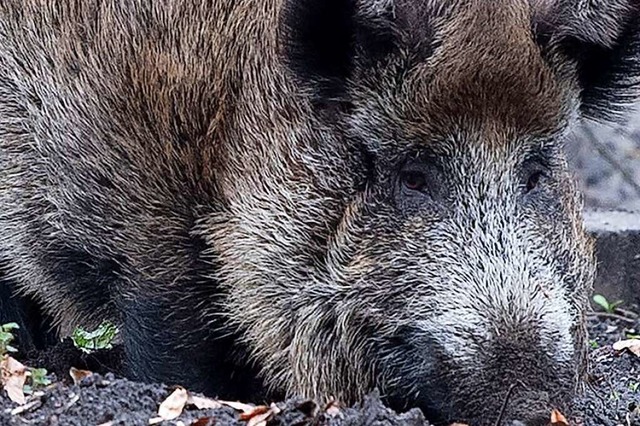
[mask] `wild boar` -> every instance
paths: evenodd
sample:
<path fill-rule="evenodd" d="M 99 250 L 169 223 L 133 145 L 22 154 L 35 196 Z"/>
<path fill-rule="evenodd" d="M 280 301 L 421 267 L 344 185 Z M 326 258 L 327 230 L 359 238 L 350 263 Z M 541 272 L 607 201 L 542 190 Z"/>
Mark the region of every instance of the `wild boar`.
<path fill-rule="evenodd" d="M 418 406 L 433 420 L 494 424 L 506 399 L 504 421 L 544 425 L 552 407 L 561 407 L 580 387 L 586 364 L 585 311 L 594 273 L 593 247 L 582 226 L 580 200 L 563 154 L 563 140 L 581 118 L 611 118 L 636 97 L 640 74 L 640 4 L 635 0 L 248 0 L 226 1 L 7 0 L 0 2 L 0 254 L 12 287 L 41 303 L 61 335 L 111 319 L 121 327 L 129 374 L 135 379 L 176 383 L 224 397 L 242 397 L 250 380 L 257 376 L 269 393 L 353 402 L 376 386 L 393 407 Z"/>

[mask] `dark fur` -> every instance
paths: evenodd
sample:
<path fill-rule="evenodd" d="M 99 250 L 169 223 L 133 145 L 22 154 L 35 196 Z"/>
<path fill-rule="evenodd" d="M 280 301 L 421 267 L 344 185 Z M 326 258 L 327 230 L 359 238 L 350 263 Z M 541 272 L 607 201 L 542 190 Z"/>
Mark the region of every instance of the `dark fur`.
<path fill-rule="evenodd" d="M 55 342 L 56 338 L 54 330 L 49 326 L 50 318 L 42 313 L 37 303 L 29 297 L 22 296 L 15 294 L 15 287 L 0 267 L 0 324 L 14 323 L 18 324 L 19 329 L 12 331 L 15 341 L 11 344 L 15 347 L 23 354 L 35 349 L 42 349 Z"/>
<path fill-rule="evenodd" d="M 244 397 L 255 389 L 246 383 L 259 375 L 270 392 L 352 401 L 377 385 L 396 406 L 419 405 L 434 418 L 493 423 L 511 382 L 518 384 L 506 415 L 535 423 L 579 389 L 586 360 L 584 316 L 593 273 L 593 249 L 581 226 L 579 201 L 561 152 L 562 136 L 581 110 L 589 117 L 606 116 L 637 97 L 640 5 L 630 0 L 598 2 L 597 13 L 581 9 L 581 0 L 483 1 L 338 0 L 205 2 L 181 1 L 127 3 L 86 1 L 44 2 L 9 0 L 0 5 L 0 255 L 18 289 L 42 303 L 63 335 L 79 324 L 90 328 L 108 317 L 121 325 L 130 374 L 137 379 L 168 381 L 229 398 Z M 418 172 L 429 183 L 419 195 L 398 184 L 405 172 Z M 530 195 L 526 189 L 540 168 L 546 172 Z"/>

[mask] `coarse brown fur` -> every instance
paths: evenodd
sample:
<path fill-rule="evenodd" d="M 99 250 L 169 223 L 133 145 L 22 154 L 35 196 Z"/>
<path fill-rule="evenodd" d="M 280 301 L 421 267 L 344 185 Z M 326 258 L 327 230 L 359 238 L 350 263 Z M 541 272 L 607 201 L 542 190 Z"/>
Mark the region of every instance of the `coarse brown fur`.
<path fill-rule="evenodd" d="M 257 376 L 269 392 L 354 401 L 376 386 L 395 407 L 420 406 L 434 420 L 492 424 L 513 384 L 505 419 L 537 424 L 580 389 L 585 366 L 586 334 L 583 321 L 594 271 L 593 248 L 582 227 L 579 199 L 562 153 L 562 138 L 581 115 L 610 118 L 639 96 L 640 6 L 635 0 L 585 2 L 581 0 L 423 0 L 278 0 L 121 2 L 8 0 L 0 5 L 0 260 L 13 288 L 40 301 L 63 336 L 79 325 L 91 328 L 107 317 L 121 326 L 131 377 L 175 383 L 227 397 L 244 397 Z"/>

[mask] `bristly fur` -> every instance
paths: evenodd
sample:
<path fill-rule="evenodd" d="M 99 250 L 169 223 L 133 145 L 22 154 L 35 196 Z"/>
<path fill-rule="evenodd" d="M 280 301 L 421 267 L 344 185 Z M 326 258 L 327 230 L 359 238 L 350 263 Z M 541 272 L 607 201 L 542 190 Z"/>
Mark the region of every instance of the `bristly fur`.
<path fill-rule="evenodd" d="M 434 420 L 493 424 L 510 384 L 517 383 L 504 418 L 533 423 L 545 420 L 550 406 L 562 406 L 580 387 L 586 364 L 585 314 L 594 271 L 593 247 L 582 226 L 579 198 L 562 153 L 563 137 L 579 116 L 606 117 L 637 96 L 640 46 L 639 5 L 634 1 L 533 0 L 330 0 L 240 0 L 235 2 L 75 0 L 64 1 L 7 0 L 0 3 L 0 257 L 13 288 L 0 287 L 0 295 L 18 291 L 36 299 L 52 317 L 61 336 L 79 325 L 91 328 L 107 317 L 120 324 L 131 377 L 174 383 L 228 398 L 248 398 L 253 391 L 354 401 L 376 386 L 395 407 L 419 406 Z"/>

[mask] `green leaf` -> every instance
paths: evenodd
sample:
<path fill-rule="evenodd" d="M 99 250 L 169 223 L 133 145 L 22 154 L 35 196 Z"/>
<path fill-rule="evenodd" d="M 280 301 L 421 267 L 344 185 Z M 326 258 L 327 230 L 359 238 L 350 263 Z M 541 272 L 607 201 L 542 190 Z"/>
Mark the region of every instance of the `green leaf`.
<path fill-rule="evenodd" d="M 610 308 L 611 312 L 615 311 L 616 308 L 624 303 L 624 301 L 620 300 L 617 301 L 612 303 L 610 303 Z"/>
<path fill-rule="evenodd" d="M 605 297 L 599 294 L 595 294 L 593 297 L 593 301 L 598 305 L 603 308 L 606 312 L 610 312 L 611 307 L 609 303 Z"/>
<path fill-rule="evenodd" d="M 8 323 L 1 326 L 2 330 L 6 331 L 19 329 L 20 328 L 18 324 L 14 322 L 10 323 Z"/>
<path fill-rule="evenodd" d="M 35 388 L 47 386 L 51 384 L 51 380 L 47 376 L 48 373 L 46 369 L 42 368 L 30 368 L 32 386 Z"/>
<path fill-rule="evenodd" d="M 1 331 L 0 332 L 0 342 L 5 342 L 7 343 L 13 340 L 14 338 L 13 334 L 9 332 Z"/>
<path fill-rule="evenodd" d="M 0 326 L 0 356 L 5 354 L 9 352 L 17 352 L 16 348 L 10 345 L 14 339 L 14 335 L 9 331 L 18 328 L 17 324 L 13 323 L 8 323 Z"/>
<path fill-rule="evenodd" d="M 119 331 L 115 325 L 108 321 L 104 321 L 95 331 L 87 331 L 80 327 L 75 329 L 71 337 L 74 344 L 77 348 L 86 353 L 91 353 L 98 350 L 111 349 L 113 340 Z"/>

